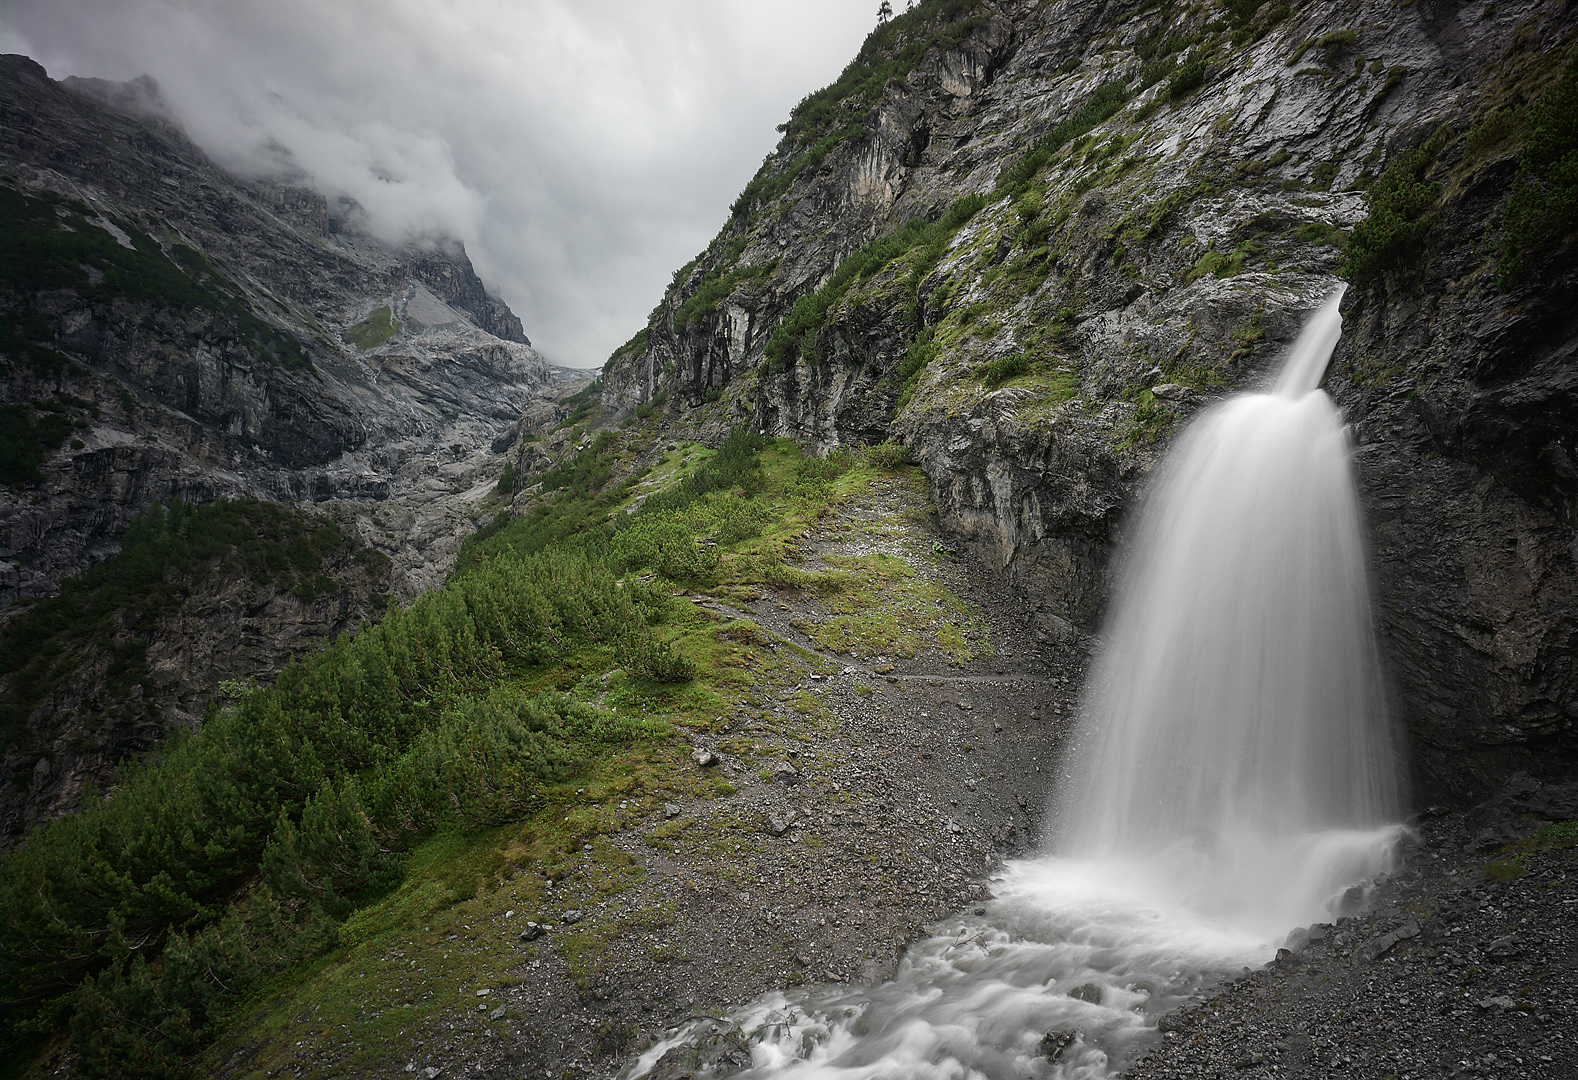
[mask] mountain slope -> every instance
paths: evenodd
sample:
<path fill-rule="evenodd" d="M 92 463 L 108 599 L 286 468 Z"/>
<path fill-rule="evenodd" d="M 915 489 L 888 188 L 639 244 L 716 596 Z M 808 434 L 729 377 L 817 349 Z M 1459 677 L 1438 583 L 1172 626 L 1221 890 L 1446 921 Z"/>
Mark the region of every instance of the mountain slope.
<path fill-rule="evenodd" d="M 524 415 L 554 417 L 564 391 L 504 303 L 488 295 L 459 245 L 441 241 L 397 250 L 360 234 L 309 185 L 245 180 L 218 168 L 167 119 L 152 83 L 53 82 L 33 60 L 0 57 L 0 211 L 7 240 L 0 263 L 0 394 L 4 426 L 0 520 L 0 598 L 8 609 L 4 831 L 8 839 L 73 805 L 86 782 L 108 783 L 119 760 L 152 748 L 172 725 L 194 727 L 222 680 L 269 680 L 286 661 L 382 610 L 390 594 L 408 596 L 440 582 L 497 481 L 496 442 L 514 440 Z M 176 500 L 199 506 L 218 499 L 253 499 L 292 506 L 286 526 L 260 510 L 229 571 L 170 564 L 165 582 L 184 597 L 173 607 L 144 590 L 108 624 L 86 631 L 94 601 L 51 600 L 67 577 L 110 557 L 138 516 Z M 235 576 L 253 543 L 278 546 L 276 565 Z M 284 556 L 292 535 L 334 539 L 303 554 Z"/>
<path fill-rule="evenodd" d="M 711 247 L 680 272 L 646 329 L 610 360 L 603 399 L 619 412 L 668 393 L 694 407 L 701 430 L 727 416 L 831 447 L 901 437 L 927 470 L 942 521 L 1037 597 L 1046 634 L 1098 627 L 1120 524 L 1159 448 L 1191 413 L 1228 390 L 1257 385 L 1309 310 L 1347 275 L 1349 331 L 1327 381 L 1365 442 L 1358 461 L 1370 495 L 1385 636 L 1422 799 L 1482 794 L 1518 768 L 1559 776 L 1578 764 L 1578 681 L 1571 663 L 1578 570 L 1574 565 L 1572 245 L 1556 243 L 1572 232 L 1546 179 L 1523 189 L 1535 226 L 1504 226 L 1516 180 L 1536 146 L 1554 162 L 1571 147 L 1554 110 L 1546 136 L 1534 134 L 1535 101 L 1560 97 L 1574 29 L 1563 5 L 993 3 L 926 3 L 877 30 L 837 84 L 806 98 Z"/>

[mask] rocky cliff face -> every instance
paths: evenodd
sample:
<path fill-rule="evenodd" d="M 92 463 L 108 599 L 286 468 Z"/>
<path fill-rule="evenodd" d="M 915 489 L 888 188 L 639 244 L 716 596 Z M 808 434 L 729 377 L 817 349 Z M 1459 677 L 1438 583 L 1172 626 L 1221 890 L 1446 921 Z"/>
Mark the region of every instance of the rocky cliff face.
<path fill-rule="evenodd" d="M 25 57 L 6 57 L 0 91 L 4 120 L 0 151 L 10 230 L 28 240 L 6 274 L 7 402 L 60 411 L 76 426 L 69 441 L 43 447 L 37 478 L 4 491 L 3 589 L 7 603 L 49 593 L 61 576 L 108 552 L 129 518 L 154 502 L 245 494 L 285 501 L 391 503 L 381 520 L 415 518 L 408 532 L 379 527 L 364 513 L 363 532 L 395 557 L 412 590 L 433 584 L 448 563 L 443 538 L 473 507 L 495 468 L 490 444 L 552 390 L 547 365 L 527 344 L 518 319 L 484 289 L 458 245 L 395 250 L 344 229 L 312 189 L 241 180 L 222 171 L 158 114 L 153 88 L 79 81 L 76 89 L 55 83 Z"/>
<path fill-rule="evenodd" d="M 1541 250 L 1521 280 L 1506 274 L 1502 224 L 1536 102 L 1556 85 L 1573 46 L 1573 22 L 1560 3 L 1230 4 L 1215 6 L 1006 2 L 927 3 L 877 31 L 838 83 L 801 103 L 718 239 L 676 279 L 653 321 L 605 370 L 604 403 L 624 411 L 663 393 L 690 405 L 702 431 L 742 421 L 825 445 L 902 439 L 929 475 L 939 517 L 1036 597 L 1041 632 L 1066 639 L 1098 628 L 1122 518 L 1162 447 L 1191 413 L 1231 390 L 1259 385 L 1310 309 L 1347 275 L 1359 282 L 1344 301 L 1348 330 L 1326 384 L 1354 424 L 1374 536 L 1380 619 L 1413 752 L 1419 799 L 1469 795 L 1518 769 L 1561 774 L 1578 765 L 1578 687 L 1573 671 L 1575 575 L 1573 247 Z"/>
<path fill-rule="evenodd" d="M 288 659 L 376 614 L 390 595 L 408 595 L 442 581 L 463 538 L 484 514 L 501 466 L 494 443 L 513 441 L 524 415 L 552 417 L 563 390 L 503 302 L 487 294 L 460 245 L 442 242 L 396 250 L 358 233 L 309 185 L 243 180 L 217 167 L 175 127 L 151 82 L 53 81 L 31 59 L 0 57 L 0 205 L 6 239 L 0 264 L 0 393 L 5 445 L 0 497 L 0 601 L 12 621 L 70 575 L 113 554 L 130 522 L 156 504 L 248 497 L 294 506 L 296 531 L 337 530 L 320 566 L 300 576 L 220 570 L 180 573 L 181 605 L 121 617 L 103 639 L 50 646 L 69 660 L 38 676 L 39 693 L 21 693 L 18 671 L 6 671 L 5 711 L 22 710 L 6 733 L 0 835 L 9 839 L 74 804 L 86 781 L 107 782 L 119 760 L 155 745 L 171 725 L 193 725 L 223 679 L 270 679 Z"/>

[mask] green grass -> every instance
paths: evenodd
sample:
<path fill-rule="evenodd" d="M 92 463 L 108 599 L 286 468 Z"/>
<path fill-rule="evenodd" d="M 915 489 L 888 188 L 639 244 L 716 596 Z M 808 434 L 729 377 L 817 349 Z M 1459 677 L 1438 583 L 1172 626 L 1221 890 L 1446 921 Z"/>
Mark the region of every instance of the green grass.
<path fill-rule="evenodd" d="M 400 332 L 400 324 L 394 318 L 390 305 L 383 305 L 375 310 L 364 319 L 348 328 L 345 333 L 346 339 L 363 352 L 382 345 Z"/>
<path fill-rule="evenodd" d="M 1498 858 L 1489 862 L 1484 869 L 1485 879 L 1493 881 L 1509 881 L 1523 876 L 1528 870 L 1526 859 L 1531 855 L 1569 848 L 1578 847 L 1578 820 L 1569 820 L 1541 826 L 1532 836 L 1507 844 Z"/>
<path fill-rule="evenodd" d="M 865 659 L 881 656 L 914 657 L 922 648 L 933 647 L 958 664 L 994 652 L 978 614 L 937 581 L 920 575 L 906 560 L 894 556 L 879 554 L 858 557 L 824 556 L 833 572 L 805 576 L 800 587 L 817 590 L 829 615 L 797 620 L 797 626 L 817 643 L 830 650 Z"/>

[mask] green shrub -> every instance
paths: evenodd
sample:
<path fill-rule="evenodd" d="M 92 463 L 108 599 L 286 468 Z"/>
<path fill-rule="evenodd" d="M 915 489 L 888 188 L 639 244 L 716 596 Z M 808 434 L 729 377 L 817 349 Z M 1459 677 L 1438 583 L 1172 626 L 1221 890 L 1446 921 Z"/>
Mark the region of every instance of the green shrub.
<path fill-rule="evenodd" d="M 838 447 L 823 455 L 813 455 L 803 458 L 796 466 L 796 479 L 831 483 L 848 473 L 857 463 L 856 455 L 847 448 Z"/>
<path fill-rule="evenodd" d="M 721 562 L 715 546 L 699 544 L 694 530 L 674 512 L 664 514 L 642 516 L 615 534 L 610 546 L 610 558 L 617 571 L 628 573 L 633 570 L 650 569 L 673 581 L 700 584 L 712 581 Z"/>
<path fill-rule="evenodd" d="M 739 427 L 730 432 L 713 456 L 669 489 L 650 496 L 642 505 L 638 516 L 677 510 L 695 503 L 710 492 L 738 488 L 750 491 L 759 489 L 757 454 L 768 442 L 762 435 L 746 427 Z"/>
<path fill-rule="evenodd" d="M 1346 255 L 1337 268 L 1338 274 L 1358 287 L 1363 287 L 1384 270 L 1400 267 L 1412 259 L 1422 247 L 1434 218 L 1433 212 L 1440 194 L 1439 185 L 1424 179 L 1446 141 L 1447 133 L 1443 128 L 1414 151 L 1389 164 L 1367 193 L 1371 213 L 1350 234 Z"/>
<path fill-rule="evenodd" d="M 42 479 L 39 467 L 47 455 L 57 449 L 71 433 L 73 425 L 67 406 L 58 401 L 40 401 L 0 405 L 0 483 L 15 488 L 27 483 L 39 483 Z"/>
<path fill-rule="evenodd" d="M 1323 61 L 1327 67 L 1333 67 L 1342 49 L 1356 41 L 1357 35 L 1355 31 L 1343 29 L 1329 32 L 1321 36 L 1305 40 L 1285 62 L 1285 66 L 1290 68 L 1297 64 L 1309 49 L 1317 47 L 1323 49 Z"/>
<path fill-rule="evenodd" d="M 885 471 L 900 469 L 911 462 L 910 450 L 902 444 L 888 441 L 866 447 L 866 460 L 874 468 Z"/>
<path fill-rule="evenodd" d="M 686 681 L 694 677 L 695 669 L 692 663 L 673 649 L 671 645 L 645 630 L 635 630 L 619 640 L 616 655 L 619 663 L 624 667 L 654 681 L 666 683 Z"/>
<path fill-rule="evenodd" d="M 1022 352 L 1017 352 L 1004 356 L 995 358 L 982 365 L 978 372 L 978 376 L 986 387 L 995 389 L 1005 382 L 1029 372 L 1031 365 L 1030 359 Z"/>
<path fill-rule="evenodd" d="M 610 363 L 622 357 L 639 355 L 646 350 L 649 338 L 649 331 L 648 327 L 643 327 L 627 341 L 613 351 L 608 358 Z M 676 273 L 676 286 L 682 278 Z M 689 267 L 684 269 L 688 276 Z"/>
<path fill-rule="evenodd" d="M 666 404 L 667 396 L 667 391 L 665 390 L 656 395 L 651 399 L 636 406 L 634 413 L 637 418 L 645 420 L 651 417 L 657 410 Z"/>
<path fill-rule="evenodd" d="M 1498 281 L 1504 290 L 1526 275 L 1534 260 L 1545 250 L 1566 240 L 1578 227 L 1578 54 L 1573 54 L 1558 81 L 1545 91 L 1529 113 L 1529 134 L 1519 155 L 1518 173 L 1502 219 L 1505 235 L 1499 254 Z"/>
<path fill-rule="evenodd" d="M 1176 102 L 1184 100 L 1203 87 L 1206 67 L 1205 56 L 1202 51 L 1185 62 L 1169 80 L 1166 93 L 1168 100 Z"/>
<path fill-rule="evenodd" d="M 516 485 L 516 470 L 513 462 L 506 462 L 499 479 L 495 486 L 495 493 L 507 497 L 514 493 Z"/>
<path fill-rule="evenodd" d="M 1207 250 L 1185 275 L 1185 285 L 1189 284 L 1209 274 L 1219 279 L 1229 278 L 1242 272 L 1246 260 L 1252 252 L 1252 243 L 1245 241 L 1228 254 Z"/>

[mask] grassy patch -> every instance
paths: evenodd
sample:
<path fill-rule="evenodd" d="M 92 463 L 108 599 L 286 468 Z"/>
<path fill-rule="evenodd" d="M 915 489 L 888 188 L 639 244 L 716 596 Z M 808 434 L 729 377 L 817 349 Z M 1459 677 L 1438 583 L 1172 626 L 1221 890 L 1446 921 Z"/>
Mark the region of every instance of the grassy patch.
<path fill-rule="evenodd" d="M 1485 879 L 1493 881 L 1508 881 L 1523 876 L 1527 871 L 1526 858 L 1531 855 L 1567 848 L 1578 847 L 1578 819 L 1544 825 L 1531 836 L 1505 846 L 1500 856 L 1487 864 L 1484 870 Z"/>
<path fill-rule="evenodd" d="M 825 617 L 796 620 L 796 626 L 824 648 L 862 658 L 881 656 L 913 657 L 924 648 L 934 647 L 956 663 L 995 651 L 986 637 L 984 624 L 970 607 L 937 582 L 922 576 L 906 561 L 895 556 L 876 554 L 856 557 L 826 556 L 825 560 L 838 572 L 836 577 L 822 576 L 814 580 L 829 614 Z"/>
<path fill-rule="evenodd" d="M 382 305 L 364 319 L 348 328 L 345 333 L 346 339 L 363 352 L 380 346 L 398 334 L 401 328 L 389 305 Z"/>

